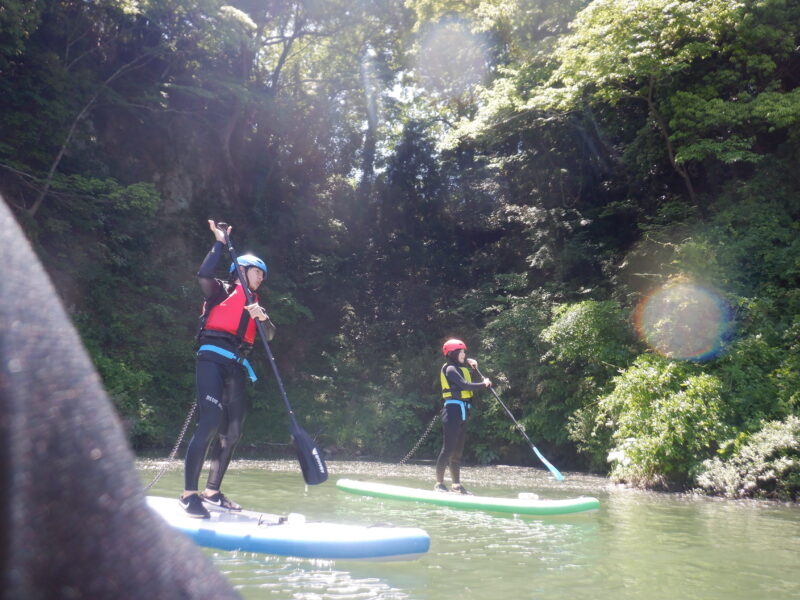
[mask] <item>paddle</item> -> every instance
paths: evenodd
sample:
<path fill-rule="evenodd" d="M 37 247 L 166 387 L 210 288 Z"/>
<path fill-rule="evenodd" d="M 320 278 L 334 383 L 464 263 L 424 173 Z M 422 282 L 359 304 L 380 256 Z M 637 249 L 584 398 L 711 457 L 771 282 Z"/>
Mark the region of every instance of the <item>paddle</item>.
<path fill-rule="evenodd" d="M 310 485 L 320 484 L 327 480 L 328 476 L 327 468 L 321 453 L 312 439 L 298 424 L 288 398 L 273 355 L 268 344 L 263 322 L 256 319 L 255 323 L 278 385 L 284 403 L 289 415 L 291 435 L 305 482 Z M 228 233 L 228 225 L 224 223 L 216 223 L 217 228 L 222 231 L 228 251 L 245 294 L 247 305 L 251 305 L 254 301 L 242 271 L 239 267 L 237 261 L 238 256 L 230 240 Z"/>
<path fill-rule="evenodd" d="M 558 481 L 563 481 L 564 479 L 563 475 L 546 459 L 534 445 L 525 432 L 524 429 L 516 419 L 508 408 L 502 401 L 494 389 L 490 387 L 490 389 L 496 399 L 514 423 L 516 427 L 525 438 L 533 451 Z M 481 378 L 485 378 L 476 367 L 475 370 Z"/>

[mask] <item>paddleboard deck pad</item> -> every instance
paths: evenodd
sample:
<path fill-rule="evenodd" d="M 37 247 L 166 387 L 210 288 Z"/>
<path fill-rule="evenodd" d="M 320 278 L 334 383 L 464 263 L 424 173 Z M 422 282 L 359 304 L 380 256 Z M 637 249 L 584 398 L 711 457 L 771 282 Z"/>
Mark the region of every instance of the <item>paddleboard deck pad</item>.
<path fill-rule="evenodd" d="M 231 551 L 239 551 L 315 559 L 344 559 L 381 561 L 413 559 L 429 551 L 430 537 L 423 529 L 382 525 L 378 526 L 366 526 L 308 521 L 301 515 L 291 514 L 287 517 L 250 511 L 230 511 L 206 505 L 211 515 L 210 519 L 190 518 L 179 505 L 177 498 L 147 496 L 147 504 L 171 526 L 187 535 L 200 546 Z"/>
<path fill-rule="evenodd" d="M 534 498 L 508 498 L 471 495 L 420 489 L 380 483 L 358 481 L 349 479 L 339 479 L 336 484 L 337 488 L 350 493 L 394 500 L 414 501 L 455 508 L 528 515 L 561 515 L 595 510 L 600 507 L 600 503 L 596 498 L 590 497 L 551 500 Z"/>

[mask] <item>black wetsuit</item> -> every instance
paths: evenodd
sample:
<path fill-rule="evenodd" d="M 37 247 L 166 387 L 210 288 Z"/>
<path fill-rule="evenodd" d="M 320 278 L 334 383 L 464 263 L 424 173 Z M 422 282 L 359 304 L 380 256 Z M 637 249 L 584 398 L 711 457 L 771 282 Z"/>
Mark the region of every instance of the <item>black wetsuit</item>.
<path fill-rule="evenodd" d="M 224 363 L 215 359 L 198 356 L 196 364 L 196 378 L 198 413 L 198 422 L 197 427 L 187 449 L 185 464 L 185 490 L 196 490 L 207 450 L 213 441 L 213 445 L 209 453 L 210 467 L 206 488 L 214 490 L 219 490 L 224 475 L 230 462 L 236 445 L 241 437 L 243 423 L 249 409 L 247 397 L 244 391 L 246 384 L 246 373 L 243 367 L 231 359 Z"/>
<path fill-rule="evenodd" d="M 469 409 L 468 402 L 462 404 L 454 403 L 445 403 L 442 410 L 443 432 L 443 444 L 436 463 L 436 475 L 437 481 L 443 481 L 445 470 L 449 466 L 451 477 L 453 483 L 460 483 L 460 473 L 461 459 L 466 439 L 467 419 L 469 415 Z M 482 383 L 471 383 L 466 381 L 460 370 L 461 365 L 449 363 L 444 367 L 444 373 L 453 395 L 453 399 L 457 400 L 461 398 L 461 391 L 473 391 L 486 388 Z"/>
<path fill-rule="evenodd" d="M 217 599 L 240 598 L 210 560 L 184 535 L 172 529 L 146 505 L 141 479 L 136 471 L 134 457 L 118 417 L 83 346 L 47 275 L 6 205 L 0 197 L 0 245 L 3 257 L 3 275 L 0 287 L 0 447 L 0 478 L 4 508 L 0 513 L 0 599 L 44 600 L 54 598 L 85 599 Z"/>
<path fill-rule="evenodd" d="M 197 355 L 196 366 L 196 397 L 199 415 L 197 427 L 187 449 L 185 461 L 185 490 L 197 490 L 199 478 L 209 445 L 213 443 L 209 453 L 210 467 L 206 488 L 218 491 L 237 444 L 241 437 L 243 425 L 249 406 L 245 390 L 248 373 L 243 365 L 235 360 L 210 351 L 200 350 Z M 200 267 L 198 277 L 206 300 L 205 315 L 215 306 L 224 300 L 232 290 L 232 286 L 212 277 L 224 249 L 223 243 L 216 242 Z M 253 348 L 239 337 L 219 331 L 201 329 L 199 336 L 200 346 L 211 345 L 245 358 Z M 249 314 L 244 311 L 239 331 L 244 331 L 249 320 Z M 269 320 L 267 329 L 270 340 L 274 332 L 274 328 Z"/>

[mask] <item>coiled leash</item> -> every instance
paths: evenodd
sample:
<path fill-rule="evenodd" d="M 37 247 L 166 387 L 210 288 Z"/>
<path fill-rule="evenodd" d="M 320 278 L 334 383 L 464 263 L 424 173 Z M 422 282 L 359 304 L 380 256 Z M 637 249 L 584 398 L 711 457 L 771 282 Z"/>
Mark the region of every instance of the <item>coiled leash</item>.
<path fill-rule="evenodd" d="M 425 440 L 430 433 L 432 429 L 434 424 L 439 416 L 439 413 L 437 412 L 432 419 L 429 424 L 422 436 L 404 458 L 398 463 L 401 465 L 405 464 L 418 449 Z"/>
<path fill-rule="evenodd" d="M 186 418 L 177 440 L 168 457 L 166 462 L 162 467 L 160 471 L 150 483 L 143 488 L 146 491 L 156 484 L 166 471 L 169 465 L 174 459 L 178 449 L 184 437 L 196 409 L 198 403 L 194 402 Z"/>

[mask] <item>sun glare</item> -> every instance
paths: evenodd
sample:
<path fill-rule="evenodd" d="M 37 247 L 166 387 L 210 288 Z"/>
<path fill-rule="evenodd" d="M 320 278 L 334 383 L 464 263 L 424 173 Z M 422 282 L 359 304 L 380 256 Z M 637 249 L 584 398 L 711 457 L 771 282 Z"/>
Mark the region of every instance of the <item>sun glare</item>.
<path fill-rule="evenodd" d="M 638 336 L 653 349 L 666 357 L 679 359 L 700 361 L 709 360 L 720 353 L 731 324 L 730 309 L 716 292 L 694 283 L 673 282 L 654 290 L 639 303 L 635 315 L 635 325 Z"/>
<path fill-rule="evenodd" d="M 428 31 L 422 38 L 416 64 L 421 84 L 431 92 L 454 98 L 460 97 L 475 86 L 484 82 L 487 74 L 487 60 L 485 48 L 480 36 L 470 32 L 467 24 L 459 21 L 451 21 L 439 24 Z"/>

